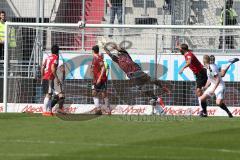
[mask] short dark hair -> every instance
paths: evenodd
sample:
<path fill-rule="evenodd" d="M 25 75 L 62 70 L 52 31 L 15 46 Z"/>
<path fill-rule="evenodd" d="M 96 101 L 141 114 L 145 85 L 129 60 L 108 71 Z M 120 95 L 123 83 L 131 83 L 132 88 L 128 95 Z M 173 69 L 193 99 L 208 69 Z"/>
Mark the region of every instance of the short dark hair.
<path fill-rule="evenodd" d="M 215 63 L 215 56 L 214 55 L 210 55 L 210 63 L 213 63 L 211 64 Z"/>
<path fill-rule="evenodd" d="M 227 0 L 226 3 L 230 5 L 233 5 L 233 0 Z"/>
<path fill-rule="evenodd" d="M 189 51 L 188 45 L 186 44 L 181 44 L 181 46 L 180 46 L 183 51 Z"/>
<path fill-rule="evenodd" d="M 96 45 L 92 47 L 92 50 L 96 53 L 100 52 L 99 51 L 99 47 L 100 46 Z"/>
<path fill-rule="evenodd" d="M 60 51 L 58 44 L 57 46 L 56 44 L 52 46 L 51 50 L 52 54 L 59 54 L 59 49 Z"/>
<path fill-rule="evenodd" d="M 6 12 L 4 11 L 0 11 L 0 14 L 6 14 Z"/>

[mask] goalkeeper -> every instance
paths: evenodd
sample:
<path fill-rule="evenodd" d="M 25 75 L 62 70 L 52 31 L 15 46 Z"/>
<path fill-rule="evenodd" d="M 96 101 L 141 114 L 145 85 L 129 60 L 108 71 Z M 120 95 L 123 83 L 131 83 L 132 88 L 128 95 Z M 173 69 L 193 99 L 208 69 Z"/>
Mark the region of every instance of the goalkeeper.
<path fill-rule="evenodd" d="M 111 47 L 118 52 L 117 55 L 112 54 L 107 47 L 107 45 L 104 45 L 104 49 L 106 53 L 110 56 L 113 61 L 118 64 L 118 65 L 126 74 L 130 80 L 134 82 L 134 84 L 139 88 L 137 89 L 141 90 L 142 86 L 146 84 L 154 84 L 157 86 L 162 88 L 161 82 L 160 82 L 156 80 L 152 81 L 150 76 L 144 72 L 143 72 L 141 68 L 138 64 L 134 62 L 126 50 L 116 45 L 111 43 Z M 161 98 L 156 96 L 152 90 L 150 91 L 141 92 L 144 94 L 151 97 L 150 103 L 153 105 L 159 114 L 163 114 L 164 112 L 164 110 L 159 106 L 159 102 L 158 102 Z M 158 108 L 157 106 L 158 104 Z"/>

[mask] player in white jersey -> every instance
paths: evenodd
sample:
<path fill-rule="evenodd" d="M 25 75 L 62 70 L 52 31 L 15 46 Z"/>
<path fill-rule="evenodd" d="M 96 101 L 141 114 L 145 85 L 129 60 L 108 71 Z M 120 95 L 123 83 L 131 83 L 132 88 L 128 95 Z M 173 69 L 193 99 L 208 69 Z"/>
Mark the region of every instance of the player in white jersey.
<path fill-rule="evenodd" d="M 232 58 L 234 59 L 229 59 L 228 62 L 229 62 L 225 68 L 221 68 L 221 67 L 218 68 L 220 73 L 221 73 L 221 75 L 223 78 L 226 74 L 231 65 L 239 61 L 239 58 Z M 210 64 L 215 64 L 215 56 L 214 55 L 210 55 Z"/>
<path fill-rule="evenodd" d="M 58 109 L 56 111 L 58 112 L 56 113 L 65 114 L 67 113 L 64 110 L 64 105 L 63 107 L 65 99 L 64 90 L 65 73 L 65 64 L 60 61 L 59 64 L 58 69 L 57 67 L 56 73 L 58 77 L 59 82 L 58 83 L 56 77 L 54 80 L 54 91 L 52 100 L 51 105 L 51 110 L 57 103 L 58 105 Z"/>
<path fill-rule="evenodd" d="M 202 96 L 200 98 L 201 101 L 205 101 L 209 98 L 211 98 L 215 93 L 216 99 L 216 104 L 225 111 L 226 111 L 229 117 L 231 118 L 233 117 L 231 113 L 226 106 L 224 102 L 224 98 L 225 84 L 223 80 L 222 79 L 221 73 L 220 73 L 218 68 L 215 64 L 211 64 L 210 62 L 210 58 L 208 55 L 204 55 L 203 60 L 205 66 L 207 70 L 208 81 L 203 89 L 206 89 Z"/>

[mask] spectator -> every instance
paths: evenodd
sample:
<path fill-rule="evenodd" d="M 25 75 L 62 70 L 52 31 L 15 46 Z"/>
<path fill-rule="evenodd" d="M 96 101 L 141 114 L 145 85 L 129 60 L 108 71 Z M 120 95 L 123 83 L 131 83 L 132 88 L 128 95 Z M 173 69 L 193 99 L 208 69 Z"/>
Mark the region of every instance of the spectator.
<path fill-rule="evenodd" d="M 108 4 L 110 8 L 110 24 L 114 24 L 115 17 L 117 14 L 118 23 L 121 24 L 122 24 L 122 14 L 123 0 L 107 0 Z M 109 37 L 112 37 L 113 33 L 113 29 L 110 29 L 110 32 Z"/>
<path fill-rule="evenodd" d="M 4 35 L 5 37 L 4 33 L 5 27 L 6 17 L 6 13 L 3 11 L 1 11 L 0 14 L 0 60 L 2 60 L 4 56 Z"/>
<path fill-rule="evenodd" d="M 0 14 L 0 60 L 4 59 L 4 49 L 5 33 L 5 27 L 6 17 L 6 13 L 3 11 L 1 11 Z M 14 28 L 10 28 L 8 35 L 9 33 L 9 47 L 11 48 L 15 48 L 16 46 L 16 41 L 15 30 Z"/>
<path fill-rule="evenodd" d="M 221 13 L 221 20 L 220 18 L 221 25 L 237 25 L 237 19 L 238 15 L 234 9 L 232 8 L 233 6 L 233 0 L 227 0 L 225 10 L 223 9 Z M 236 48 L 234 46 L 234 36 L 232 35 L 227 35 L 229 34 L 233 34 L 233 32 L 229 30 L 226 30 L 225 42 L 227 50 L 228 49 L 232 49 Z M 220 44 L 219 45 L 219 49 L 222 49 L 223 47 L 223 36 L 221 35 L 219 39 Z M 225 14 L 225 18 L 224 16 Z"/>
<path fill-rule="evenodd" d="M 165 10 L 169 10 L 171 14 L 171 2 L 172 4 L 171 0 L 165 0 L 165 3 L 163 7 Z"/>

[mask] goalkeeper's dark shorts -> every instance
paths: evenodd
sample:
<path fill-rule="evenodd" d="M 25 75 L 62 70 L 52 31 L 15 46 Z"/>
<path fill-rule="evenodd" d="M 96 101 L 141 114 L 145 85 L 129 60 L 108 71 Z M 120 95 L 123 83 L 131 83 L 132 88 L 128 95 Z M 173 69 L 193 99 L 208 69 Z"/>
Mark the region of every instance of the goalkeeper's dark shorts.
<path fill-rule="evenodd" d="M 140 70 L 136 72 L 134 72 L 128 75 L 128 77 L 130 80 L 131 81 L 136 85 L 139 86 L 141 86 L 150 82 L 151 81 L 151 77 L 147 74 L 144 72 Z"/>
<path fill-rule="evenodd" d="M 205 68 L 204 68 L 197 74 L 195 74 L 196 78 L 196 82 L 197 88 L 201 89 L 203 87 L 206 85 L 208 79 L 207 74 L 207 72 Z"/>

